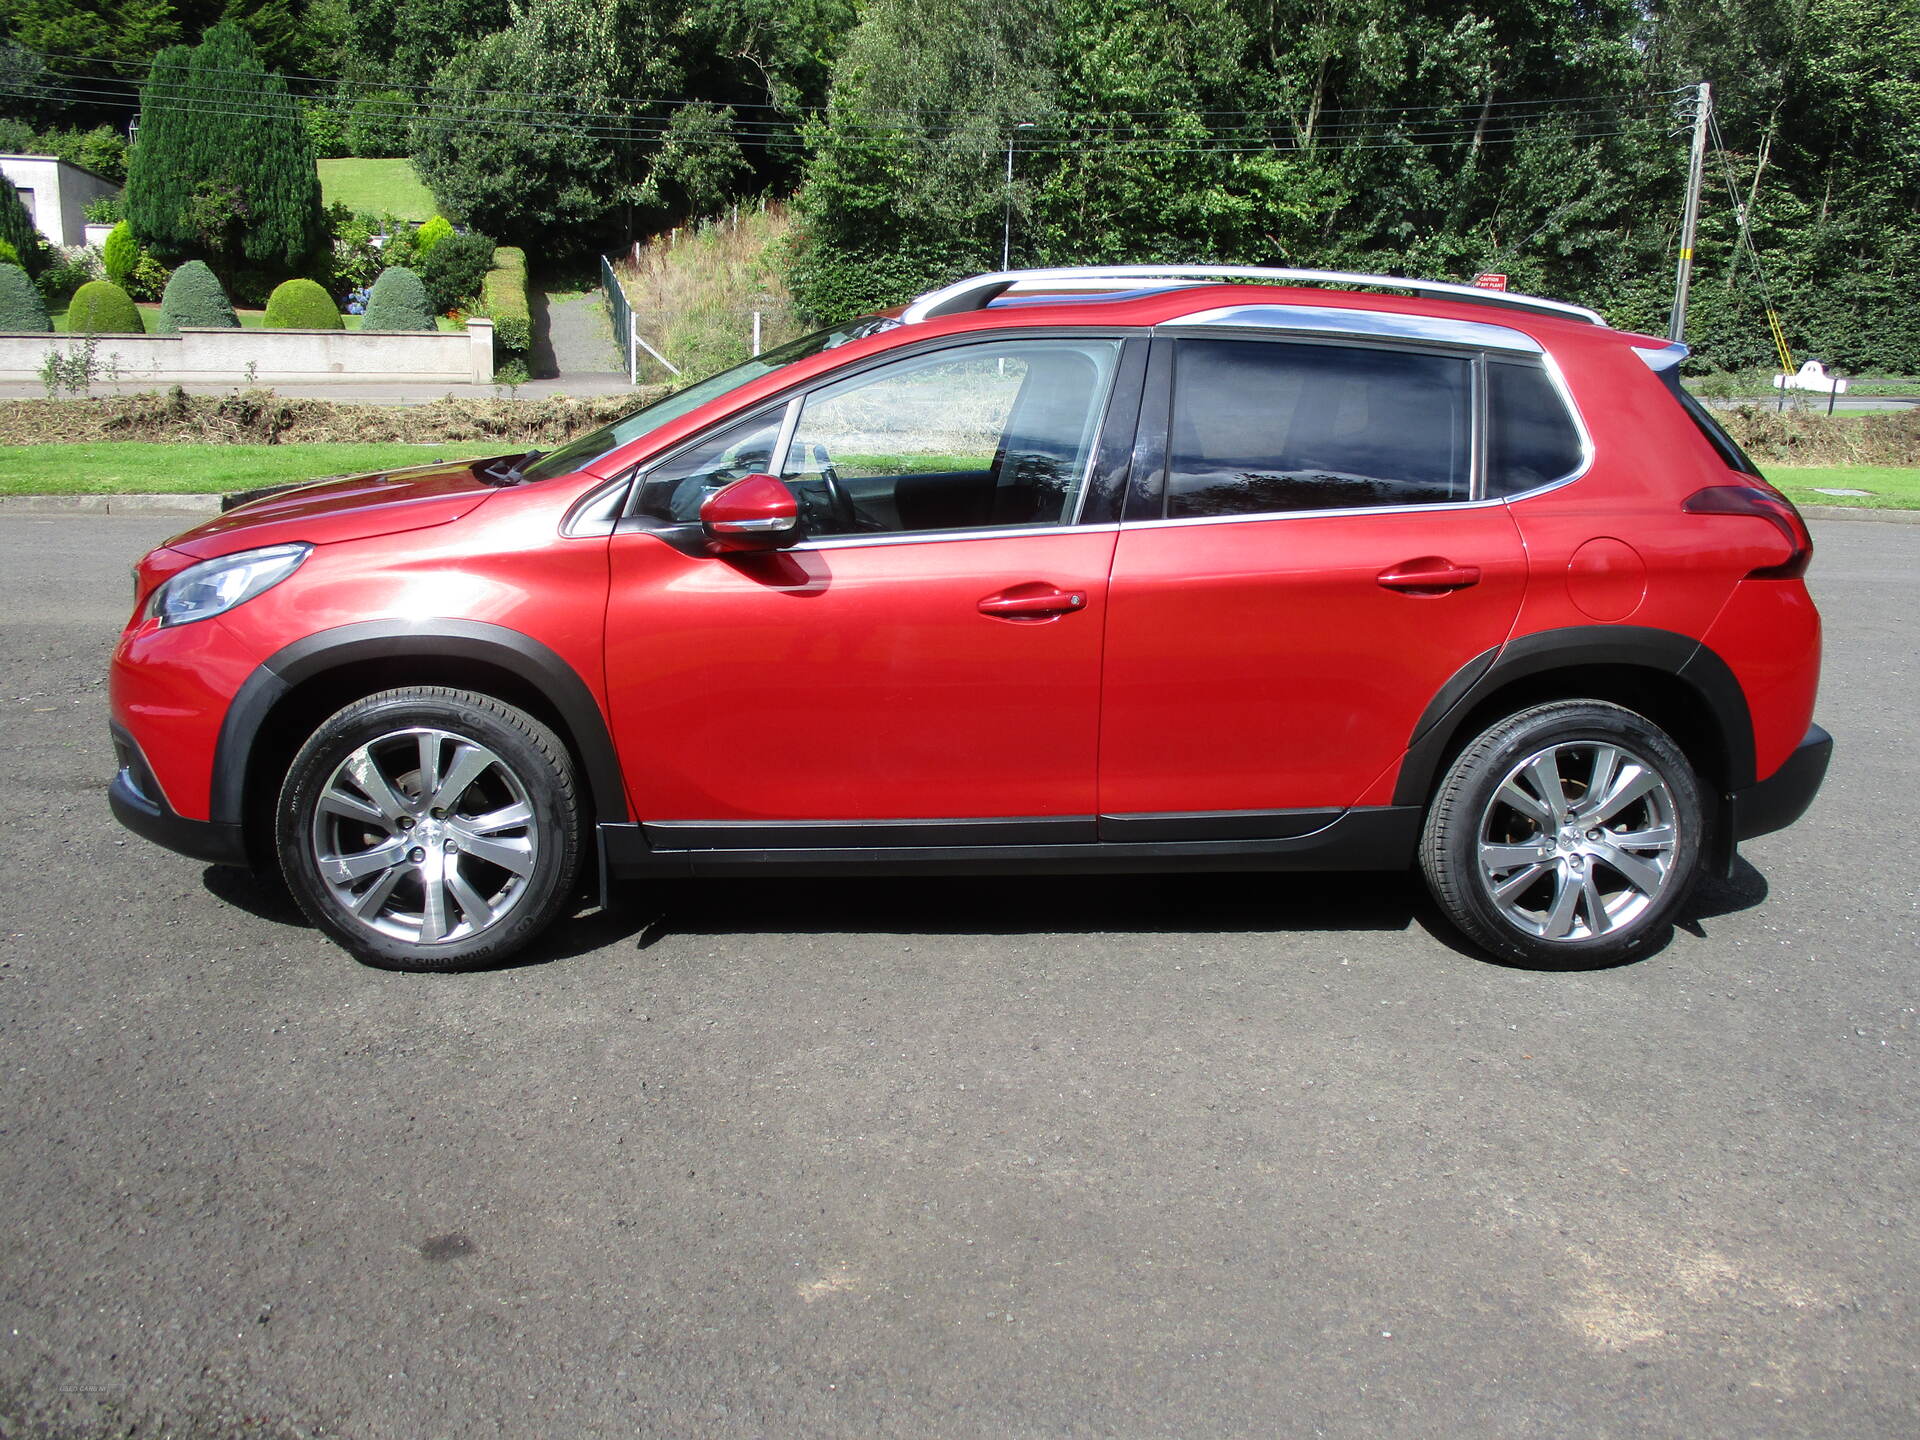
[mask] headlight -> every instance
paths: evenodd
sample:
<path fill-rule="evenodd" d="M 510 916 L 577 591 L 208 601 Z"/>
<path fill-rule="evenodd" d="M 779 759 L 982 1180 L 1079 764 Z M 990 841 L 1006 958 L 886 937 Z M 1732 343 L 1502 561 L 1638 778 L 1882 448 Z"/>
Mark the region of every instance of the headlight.
<path fill-rule="evenodd" d="M 146 614 L 166 625 L 182 624 L 219 615 L 254 597 L 291 575 L 313 548 L 305 543 L 292 543 L 232 554 L 190 566 L 156 588 L 146 607 Z"/>

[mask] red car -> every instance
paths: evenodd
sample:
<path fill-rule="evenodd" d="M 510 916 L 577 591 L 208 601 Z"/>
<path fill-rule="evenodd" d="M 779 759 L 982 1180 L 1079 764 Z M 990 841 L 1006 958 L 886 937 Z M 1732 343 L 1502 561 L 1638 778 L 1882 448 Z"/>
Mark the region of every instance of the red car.
<path fill-rule="evenodd" d="M 496 962 L 529 942 L 591 882 L 683 876 L 1421 868 L 1450 920 L 1493 955 L 1542 966 L 1609 964 L 1656 946 L 1702 872 L 1731 865 L 1735 843 L 1797 819 L 1822 781 L 1832 741 L 1812 720 L 1820 647 L 1803 520 L 1677 382 L 1682 346 L 1612 329 L 1580 306 L 1433 282 L 1297 271 L 1137 266 L 984 275 L 759 357 L 550 452 L 324 483 L 240 506 L 149 553 L 112 667 L 115 814 L 133 830 L 198 859 L 277 866 L 312 920 L 367 963 L 448 970 Z"/>

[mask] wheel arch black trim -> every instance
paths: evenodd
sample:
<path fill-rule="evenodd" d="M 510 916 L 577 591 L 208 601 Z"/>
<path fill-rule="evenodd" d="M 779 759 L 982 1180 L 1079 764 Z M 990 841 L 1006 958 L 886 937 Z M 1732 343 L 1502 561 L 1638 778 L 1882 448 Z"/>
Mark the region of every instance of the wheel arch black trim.
<path fill-rule="evenodd" d="M 1431 700 L 1413 729 L 1392 797 L 1394 805 L 1424 805 L 1444 763 L 1458 748 L 1462 730 L 1485 702 L 1505 689 L 1556 672 L 1577 672 L 1603 666 L 1650 672 L 1680 685 L 1712 720 L 1724 765 L 1723 790 L 1730 791 L 1754 784 L 1753 720 L 1741 685 L 1723 659 L 1700 641 L 1675 632 L 1650 627 L 1600 625 L 1565 628 L 1526 635 L 1475 656 L 1452 675 Z"/>
<path fill-rule="evenodd" d="M 457 618 L 421 621 L 387 620 L 360 622 L 321 631 L 287 645 L 259 665 L 238 690 L 224 717 L 216 744 L 210 795 L 210 817 L 214 822 L 241 825 L 245 819 L 250 764 L 262 732 L 279 703 L 302 685 L 335 670 L 365 662 L 415 657 L 483 663 L 508 671 L 537 689 L 567 727 L 569 739 L 582 764 L 597 818 L 604 823 L 628 819 L 624 784 L 604 714 L 591 689 L 570 664 L 540 641 L 508 627 Z"/>

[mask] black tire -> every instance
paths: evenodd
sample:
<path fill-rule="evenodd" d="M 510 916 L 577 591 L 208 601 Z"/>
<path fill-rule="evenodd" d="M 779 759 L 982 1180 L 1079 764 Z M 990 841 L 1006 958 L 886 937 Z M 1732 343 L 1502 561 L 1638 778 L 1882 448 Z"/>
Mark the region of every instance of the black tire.
<path fill-rule="evenodd" d="M 582 823 L 574 764 L 562 741 L 543 723 L 492 697 L 442 686 L 383 691 L 347 706 L 323 722 L 295 756 L 281 788 L 274 825 L 281 866 L 292 894 L 308 918 L 356 957 L 376 967 L 412 971 L 455 971 L 495 966 L 536 938 L 571 899 L 582 859 Z"/>
<path fill-rule="evenodd" d="M 1538 968 L 1577 969 L 1615 965 L 1659 948 L 1697 878 L 1707 822 L 1700 783 L 1685 755 L 1665 732 L 1634 711 L 1599 701 L 1560 701 L 1530 708 L 1497 721 L 1469 744 L 1451 765 L 1428 808 L 1420 848 L 1421 866 L 1433 896 L 1449 920 L 1470 940 L 1498 958 Z"/>

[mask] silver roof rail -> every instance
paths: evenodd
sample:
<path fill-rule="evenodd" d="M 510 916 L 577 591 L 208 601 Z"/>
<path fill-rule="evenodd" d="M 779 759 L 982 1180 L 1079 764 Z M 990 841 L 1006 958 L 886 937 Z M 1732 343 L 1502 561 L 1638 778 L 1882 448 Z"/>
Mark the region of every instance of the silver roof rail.
<path fill-rule="evenodd" d="M 1396 289 L 1460 301 L 1551 314 L 1605 327 L 1606 320 L 1593 309 L 1560 301 L 1446 282 L 1323 270 L 1222 265 L 1168 265 L 1134 264 L 1004 271 L 976 276 L 922 295 L 907 306 L 901 317 L 903 323 L 916 323 L 941 316 L 983 309 L 1005 293 L 1023 287 L 1066 289 L 1126 288 L 1126 282 L 1168 282 L 1170 288 L 1233 280 L 1290 281 Z"/>

